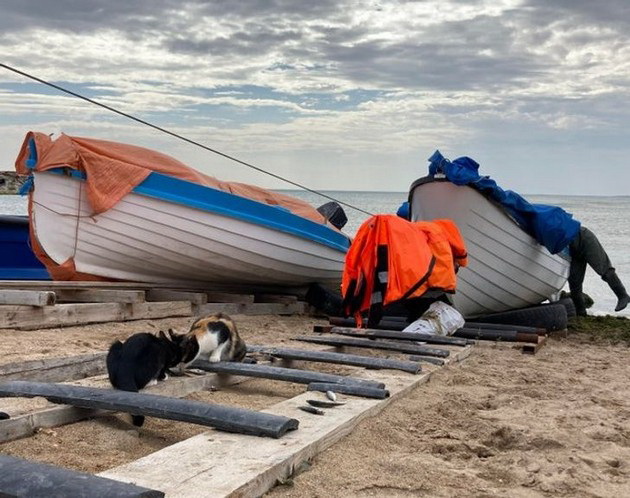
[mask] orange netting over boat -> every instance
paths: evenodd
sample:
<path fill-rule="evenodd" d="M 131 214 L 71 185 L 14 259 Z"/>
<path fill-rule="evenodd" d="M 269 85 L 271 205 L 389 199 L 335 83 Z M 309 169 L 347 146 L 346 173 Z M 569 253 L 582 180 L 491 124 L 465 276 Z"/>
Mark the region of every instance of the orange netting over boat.
<path fill-rule="evenodd" d="M 322 224 L 327 224 L 325 218 L 318 211 L 305 201 L 247 184 L 220 181 L 213 177 L 205 175 L 167 155 L 138 146 L 90 138 L 74 137 L 62 134 L 55 140 L 45 133 L 31 131 L 27 133 L 15 163 L 15 169 L 19 174 L 28 175 L 33 171 L 44 171 L 60 167 L 66 167 L 86 173 L 87 198 L 95 215 L 111 208 L 147 178 L 153 171 L 271 205 L 277 205 L 285 208 L 297 215 Z M 76 272 L 73 259 L 60 264 L 55 263 L 39 245 L 31 223 L 31 243 L 36 256 L 44 263 L 52 277 L 57 280 L 90 280 L 102 278 Z M 31 155 L 29 144 L 32 139 L 35 145 L 37 160 L 34 168 L 29 168 L 26 163 Z M 29 203 L 29 215 L 31 212 L 31 203 Z"/>

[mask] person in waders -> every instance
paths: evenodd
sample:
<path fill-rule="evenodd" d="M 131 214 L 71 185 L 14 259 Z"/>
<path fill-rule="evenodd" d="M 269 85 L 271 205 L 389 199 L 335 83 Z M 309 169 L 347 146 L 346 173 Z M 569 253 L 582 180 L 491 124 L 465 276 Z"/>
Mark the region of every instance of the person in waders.
<path fill-rule="evenodd" d="M 607 283 L 618 299 L 615 309 L 616 312 L 623 310 L 630 302 L 630 297 L 620 280 L 606 252 L 597 238 L 588 228 L 581 226 L 577 236 L 569 243 L 569 253 L 571 257 L 571 261 L 568 280 L 571 298 L 575 305 L 577 316 L 586 316 L 586 307 L 582 287 L 587 264 Z"/>

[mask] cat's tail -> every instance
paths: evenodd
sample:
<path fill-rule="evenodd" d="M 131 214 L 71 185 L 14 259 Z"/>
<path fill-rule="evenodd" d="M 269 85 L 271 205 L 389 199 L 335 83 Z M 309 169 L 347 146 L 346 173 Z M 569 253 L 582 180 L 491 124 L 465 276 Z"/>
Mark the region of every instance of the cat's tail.
<path fill-rule="evenodd" d="M 115 341 L 110 348 L 106 360 L 107 369 L 110 381 L 113 387 L 120 390 L 131 392 L 138 392 L 138 388 L 136 382 L 133 370 L 130 364 L 122 359 L 123 344 L 119 341 Z M 131 414 L 133 426 L 141 427 L 145 421 L 145 417 L 141 415 L 137 415 Z"/>

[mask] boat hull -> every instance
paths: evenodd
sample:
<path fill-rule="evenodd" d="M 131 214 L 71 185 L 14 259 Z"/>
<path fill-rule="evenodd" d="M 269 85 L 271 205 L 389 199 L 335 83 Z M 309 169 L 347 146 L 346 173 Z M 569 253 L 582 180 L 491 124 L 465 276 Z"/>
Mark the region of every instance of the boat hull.
<path fill-rule="evenodd" d="M 27 216 L 0 215 L 0 254 L 2 254 L 2 258 L 0 258 L 0 280 L 48 280 L 50 277 L 45 267 L 36 257 L 32 251 L 29 242 L 29 221 Z"/>
<path fill-rule="evenodd" d="M 38 241 L 47 255 L 58 265 L 73 259 L 77 272 L 113 279 L 143 282 L 186 284 L 196 287 L 223 284 L 242 286 L 303 286 L 313 281 L 338 290 L 346 251 L 313 239 L 256 222 L 256 213 L 246 217 L 232 216 L 200 207 L 194 207 L 172 195 L 161 198 L 159 192 L 142 193 L 142 188 L 137 188 L 106 212 L 94 216 L 86 197 L 85 181 L 76 176 L 44 172 L 34 174 L 33 204 L 31 215 Z M 214 194 L 214 190 L 195 186 L 195 192 Z M 261 214 L 271 206 L 259 205 Z M 286 218 L 287 212 L 277 212 Z"/>
<path fill-rule="evenodd" d="M 466 243 L 469 257 L 468 266 L 459 269 L 457 291 L 453 297 L 455 307 L 466 317 L 472 317 L 526 307 L 539 304 L 557 294 L 564 286 L 568 278 L 569 260 L 563 254 L 552 255 L 548 250 L 520 228 L 502 207 L 489 200 L 470 186 L 458 186 L 447 181 L 425 179 L 415 183 L 410 193 L 410 208 L 412 221 L 447 218 L 455 221 Z"/>

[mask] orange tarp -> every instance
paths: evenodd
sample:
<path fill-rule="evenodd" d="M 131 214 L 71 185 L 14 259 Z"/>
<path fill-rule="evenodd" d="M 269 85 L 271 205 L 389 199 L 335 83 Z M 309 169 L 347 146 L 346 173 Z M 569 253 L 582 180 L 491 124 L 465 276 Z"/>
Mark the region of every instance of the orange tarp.
<path fill-rule="evenodd" d="M 411 222 L 394 215 L 377 215 L 367 220 L 360 228 L 346 256 L 342 282 L 342 291 L 346 313 L 357 317 L 357 322 L 361 324 L 360 312 L 368 310 L 375 302 L 385 305 L 403 299 L 409 299 L 422 296 L 428 289 L 454 292 L 456 288 L 456 271 L 459 266 L 467 266 L 466 244 L 453 220 L 442 220 Z"/>
<path fill-rule="evenodd" d="M 53 141 L 48 134 L 28 131 L 15 163 L 15 169 L 19 174 L 28 175 L 32 170 L 27 167 L 26 162 L 30 154 L 28 143 L 34 139 L 37 156 L 37 161 L 34 171 L 43 171 L 60 167 L 66 167 L 86 173 L 87 195 L 94 214 L 99 214 L 111 208 L 152 173 L 156 172 L 227 192 L 267 204 L 282 206 L 297 215 L 325 225 L 326 219 L 314 208 L 304 201 L 247 184 L 224 182 L 203 174 L 167 155 L 141 147 L 109 141 L 69 136 L 63 134 Z M 77 272 L 72 258 L 61 264 L 55 263 L 40 246 L 31 223 L 31 244 L 34 252 L 38 258 L 47 268 L 54 280 L 104 280 L 103 278 Z M 29 214 L 31 211 L 31 202 L 29 202 Z"/>
<path fill-rule="evenodd" d="M 64 166 L 86 173 L 88 199 L 96 215 L 112 207 L 144 180 L 153 171 L 224 191 L 271 205 L 278 205 L 286 208 L 295 214 L 323 224 L 326 220 L 317 210 L 304 201 L 247 184 L 224 182 L 203 174 L 167 155 L 138 146 L 88 138 L 74 137 L 63 134 L 55 140 L 41 132 L 29 132 L 26 136 L 15 163 L 16 172 L 27 176 L 30 172 L 26 165 L 26 160 L 29 156 L 28 142 L 32 137 L 35 141 L 38 160 L 34 171 L 43 171 Z"/>

